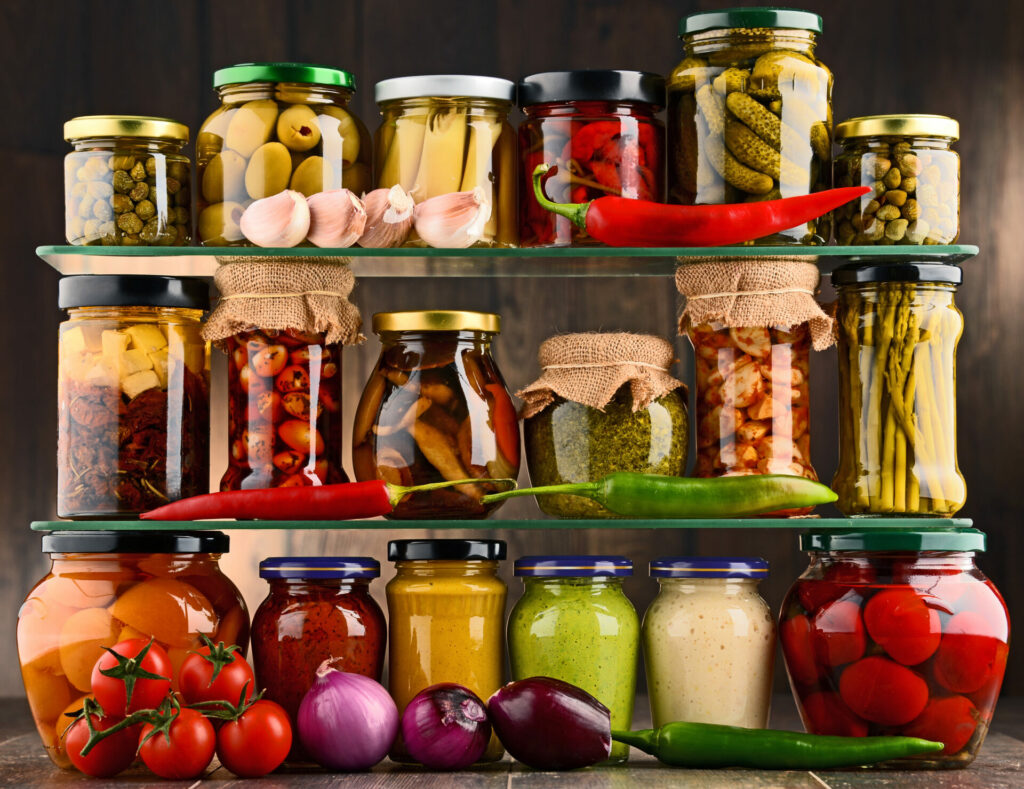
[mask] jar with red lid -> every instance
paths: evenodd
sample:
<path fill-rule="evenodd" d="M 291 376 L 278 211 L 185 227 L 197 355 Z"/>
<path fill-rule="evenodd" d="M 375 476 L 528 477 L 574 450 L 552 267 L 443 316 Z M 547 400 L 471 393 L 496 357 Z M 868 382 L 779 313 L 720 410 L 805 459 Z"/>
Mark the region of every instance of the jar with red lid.
<path fill-rule="evenodd" d="M 387 628 L 383 612 L 369 592 L 370 581 L 380 576 L 380 562 L 367 557 L 291 557 L 266 559 L 260 563 L 260 577 L 268 581 L 271 589 L 255 614 L 252 631 L 253 659 L 258 687 L 265 690 L 264 697 L 278 703 L 287 711 L 294 729 L 301 701 L 315 680 L 317 668 L 327 659 L 339 671 L 361 674 L 380 682 L 386 645 Z M 296 737 L 289 758 L 292 762 L 306 758 Z"/>
<path fill-rule="evenodd" d="M 917 530 L 876 529 L 858 532 L 820 532 L 801 535 L 801 548 L 810 554 L 811 564 L 790 590 L 783 606 L 779 633 L 789 678 L 805 727 L 811 733 L 854 736 L 903 735 L 944 742 L 944 751 L 885 763 L 898 768 L 962 768 L 974 760 L 987 733 L 1004 675 L 1008 656 L 1009 617 L 1001 595 L 975 564 L 975 554 L 985 549 L 985 534 L 972 528 L 934 529 L 951 521 L 921 521 Z"/>
<path fill-rule="evenodd" d="M 523 78 L 518 87 L 520 106 L 526 118 L 519 128 L 519 145 L 523 180 L 520 186 L 520 246 L 574 246 L 599 244 L 568 219 L 545 210 L 535 199 L 532 178 L 533 171 L 542 162 L 558 168 L 544 182 L 545 193 L 554 202 L 583 203 L 607 194 L 664 203 L 664 124 L 655 116 L 665 105 L 664 78 L 649 72 L 608 70 L 581 70 L 539 73 Z"/>

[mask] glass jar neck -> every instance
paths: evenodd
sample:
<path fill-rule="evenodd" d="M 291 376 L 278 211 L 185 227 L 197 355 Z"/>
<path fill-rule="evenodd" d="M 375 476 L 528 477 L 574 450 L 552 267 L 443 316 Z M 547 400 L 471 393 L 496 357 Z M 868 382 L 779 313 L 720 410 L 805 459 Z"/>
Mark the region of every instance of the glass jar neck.
<path fill-rule="evenodd" d="M 805 30 L 774 28 L 737 28 L 708 31 L 686 35 L 683 39 L 685 53 L 689 57 L 698 57 L 711 53 L 736 48 L 739 54 L 752 45 L 770 45 L 774 48 L 798 52 L 813 58 L 817 40 L 817 33 Z M 749 60 L 751 56 L 743 55 L 739 59 Z"/>
<path fill-rule="evenodd" d="M 222 554 L 150 553 L 51 553 L 50 557 L 53 572 L 57 574 L 79 570 L 87 565 L 92 573 L 103 568 L 119 568 L 127 564 L 135 564 L 154 557 L 160 557 L 165 563 L 161 566 L 165 571 L 169 569 L 191 569 L 208 568 L 208 570 L 219 570 L 219 560 Z"/>
<path fill-rule="evenodd" d="M 429 344 L 434 347 L 447 344 L 457 347 L 472 347 L 485 351 L 489 351 L 494 335 L 490 332 L 463 330 L 459 331 L 384 331 L 377 333 L 385 350 L 401 345 L 418 346 L 425 344 Z"/>
<path fill-rule="evenodd" d="M 415 560 L 394 562 L 398 576 L 413 577 L 460 577 L 475 576 L 484 577 L 489 576 L 493 577 L 497 575 L 499 565 L 498 561 L 480 560 Z"/>
<path fill-rule="evenodd" d="M 603 591 L 621 591 L 623 584 L 622 577 L 602 576 L 595 577 L 523 577 L 525 592 L 540 591 L 547 593 L 558 594 L 570 590 L 585 590 L 594 592 Z"/>
<path fill-rule="evenodd" d="M 863 296 L 871 295 L 887 289 L 899 292 L 912 291 L 917 293 L 940 294 L 947 294 L 941 299 L 947 303 L 951 303 L 958 288 L 956 284 L 948 283 L 891 282 L 872 282 L 867 283 L 843 284 L 836 286 L 837 294 L 850 293 L 857 293 Z"/>
<path fill-rule="evenodd" d="M 218 97 L 222 104 L 239 104 L 254 100 L 271 99 L 293 103 L 326 104 L 347 105 L 352 95 L 352 91 L 345 88 L 304 83 L 251 82 L 228 85 L 217 88 Z"/>
<path fill-rule="evenodd" d="M 905 142 L 913 149 L 950 150 L 952 145 L 955 141 L 951 137 L 919 136 L 896 134 L 892 135 L 882 135 L 848 138 L 840 141 L 840 145 L 845 149 L 887 147 L 894 142 Z"/>
<path fill-rule="evenodd" d="M 911 552 L 841 551 L 823 552 L 811 552 L 812 567 L 816 564 L 825 569 L 840 564 L 851 569 L 874 570 L 881 565 L 891 565 L 895 562 L 904 569 L 911 567 L 928 572 L 943 570 L 949 571 L 966 572 L 977 569 L 974 552 L 934 551 Z"/>
<path fill-rule="evenodd" d="M 661 590 L 665 592 L 685 594 L 710 593 L 725 595 L 756 594 L 759 580 L 751 578 L 659 578 L 658 580 Z"/>
<path fill-rule="evenodd" d="M 352 578 L 337 578 L 333 579 L 315 578 L 278 578 L 268 580 L 271 593 L 292 596 L 306 594 L 331 594 L 368 593 L 370 579 Z"/>
<path fill-rule="evenodd" d="M 72 143 L 74 151 L 143 151 L 149 153 L 180 154 L 185 146 L 186 141 L 139 137 L 96 137 L 76 139 Z"/>
<path fill-rule="evenodd" d="M 587 101 L 575 101 L 555 102 L 524 106 L 522 110 L 527 119 L 542 118 L 561 118 L 611 116 L 620 116 L 640 118 L 653 121 L 658 108 L 648 103 L 636 101 L 603 101 L 589 100 Z"/>
<path fill-rule="evenodd" d="M 79 320 L 113 319 L 118 320 L 132 319 L 169 320 L 179 321 L 188 320 L 199 322 L 204 314 L 202 310 L 180 307 L 98 306 L 68 308 L 68 319 L 72 321 Z"/>
<path fill-rule="evenodd" d="M 472 115 L 484 110 L 493 112 L 496 108 L 501 115 L 507 115 L 513 106 L 510 101 L 480 97 L 410 97 L 401 99 L 396 99 L 379 103 L 380 114 L 386 119 L 408 114 L 417 114 L 457 107 L 469 111 Z"/>

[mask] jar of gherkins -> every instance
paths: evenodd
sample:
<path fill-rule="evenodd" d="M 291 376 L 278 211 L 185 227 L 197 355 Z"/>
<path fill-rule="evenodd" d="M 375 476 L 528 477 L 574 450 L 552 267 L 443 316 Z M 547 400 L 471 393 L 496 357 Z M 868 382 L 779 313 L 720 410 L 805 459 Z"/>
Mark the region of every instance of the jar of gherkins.
<path fill-rule="evenodd" d="M 71 245 L 182 246 L 191 242 L 191 210 L 190 161 L 181 151 L 189 139 L 188 127 L 171 119 L 139 116 L 108 115 L 76 117 L 64 124 L 64 137 L 75 149 L 65 157 L 65 192 L 66 238 Z"/>
<path fill-rule="evenodd" d="M 204 121 L 197 138 L 196 152 L 199 186 L 198 239 L 206 246 L 250 246 L 240 228 L 241 215 L 252 202 L 290 189 L 306 195 L 345 188 L 359 195 L 370 189 L 370 135 L 361 121 L 347 107 L 356 87 L 353 75 L 347 71 L 300 63 L 245 63 L 218 70 L 212 79 L 222 105 Z"/>
<path fill-rule="evenodd" d="M 872 191 L 859 200 L 848 203 L 835 212 L 837 240 L 839 244 L 872 245 L 953 244 L 959 235 L 960 160 L 951 146 L 959 137 L 959 124 L 954 119 L 936 115 L 878 115 L 851 119 L 837 125 L 835 136 L 844 149 L 834 164 L 836 186 L 869 186 Z"/>
<path fill-rule="evenodd" d="M 832 109 L 831 105 L 832 73 L 815 55 L 817 37 L 822 31 L 821 16 L 806 11 L 769 8 L 740 8 L 691 14 L 679 23 L 686 55 L 667 80 L 669 201 L 687 204 L 714 204 L 761 201 L 801 195 L 829 187 L 831 174 Z M 827 216 L 756 241 L 763 244 L 826 244 L 832 231 Z"/>

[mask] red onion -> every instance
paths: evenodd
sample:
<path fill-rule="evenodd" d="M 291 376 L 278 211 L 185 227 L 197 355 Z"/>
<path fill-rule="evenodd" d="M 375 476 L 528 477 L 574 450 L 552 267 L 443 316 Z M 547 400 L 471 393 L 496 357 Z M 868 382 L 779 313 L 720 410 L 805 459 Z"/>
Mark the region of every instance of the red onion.
<path fill-rule="evenodd" d="M 440 683 L 423 690 L 412 699 L 403 713 L 401 723 L 402 735 L 408 754 L 417 761 L 430 768 L 442 770 L 459 770 L 470 766 L 482 756 L 489 742 L 491 727 L 483 701 L 467 688 L 453 683 Z"/>
<path fill-rule="evenodd" d="M 545 677 L 535 677 L 509 683 L 494 693 L 488 701 L 488 710 L 494 730 L 504 746 L 514 758 L 535 769 L 550 770 L 572 769 L 597 764 L 609 758 L 611 747 L 610 712 L 601 702 L 581 689 L 563 681 Z"/>
<path fill-rule="evenodd" d="M 387 691 L 375 680 L 359 674 L 341 672 L 331 667 L 333 659 L 327 659 L 317 669 L 317 678 L 301 702 L 297 717 L 297 728 L 303 747 L 320 765 L 334 770 L 349 771 L 365 770 L 380 762 L 387 754 L 396 737 L 399 721 L 397 707 Z"/>

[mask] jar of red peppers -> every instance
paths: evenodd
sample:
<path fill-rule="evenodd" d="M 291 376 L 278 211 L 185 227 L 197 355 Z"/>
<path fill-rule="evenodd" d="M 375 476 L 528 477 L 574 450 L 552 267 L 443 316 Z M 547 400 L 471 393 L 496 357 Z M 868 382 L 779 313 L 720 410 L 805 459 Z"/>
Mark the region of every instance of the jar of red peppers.
<path fill-rule="evenodd" d="M 648 72 L 607 70 L 582 70 L 539 73 L 524 78 L 519 84 L 519 103 L 527 119 L 519 126 L 519 144 L 523 181 L 520 188 L 520 246 L 554 246 L 599 244 L 568 219 L 545 210 L 535 199 L 531 174 L 543 162 L 558 168 L 545 182 L 545 192 L 552 201 L 582 203 L 608 194 L 664 203 L 664 126 L 655 114 L 665 106 L 664 78 Z"/>
<path fill-rule="evenodd" d="M 975 564 L 975 553 L 985 549 L 985 534 L 974 529 L 921 530 L 876 530 L 861 532 L 812 533 L 801 536 L 801 548 L 810 553 L 811 563 L 789 592 L 782 609 L 780 637 L 792 688 L 806 728 L 812 733 L 855 736 L 904 735 L 942 741 L 946 747 L 941 753 L 897 760 L 894 767 L 961 768 L 973 761 L 988 730 L 1006 667 L 1009 633 L 1008 611 L 998 591 Z M 924 525 L 950 523 L 931 520 Z"/>
<path fill-rule="evenodd" d="M 333 659 L 333 666 L 340 671 L 361 674 L 380 682 L 386 645 L 387 629 L 383 611 L 369 593 L 370 581 L 380 576 L 379 561 L 363 557 L 292 557 L 267 559 L 260 563 L 260 577 L 268 581 L 271 589 L 253 618 L 253 657 L 258 687 L 265 688 L 265 697 L 283 706 L 295 727 L 300 702 L 316 679 L 316 671 L 323 661 Z M 288 760 L 304 760 L 305 756 L 296 737 Z"/>

